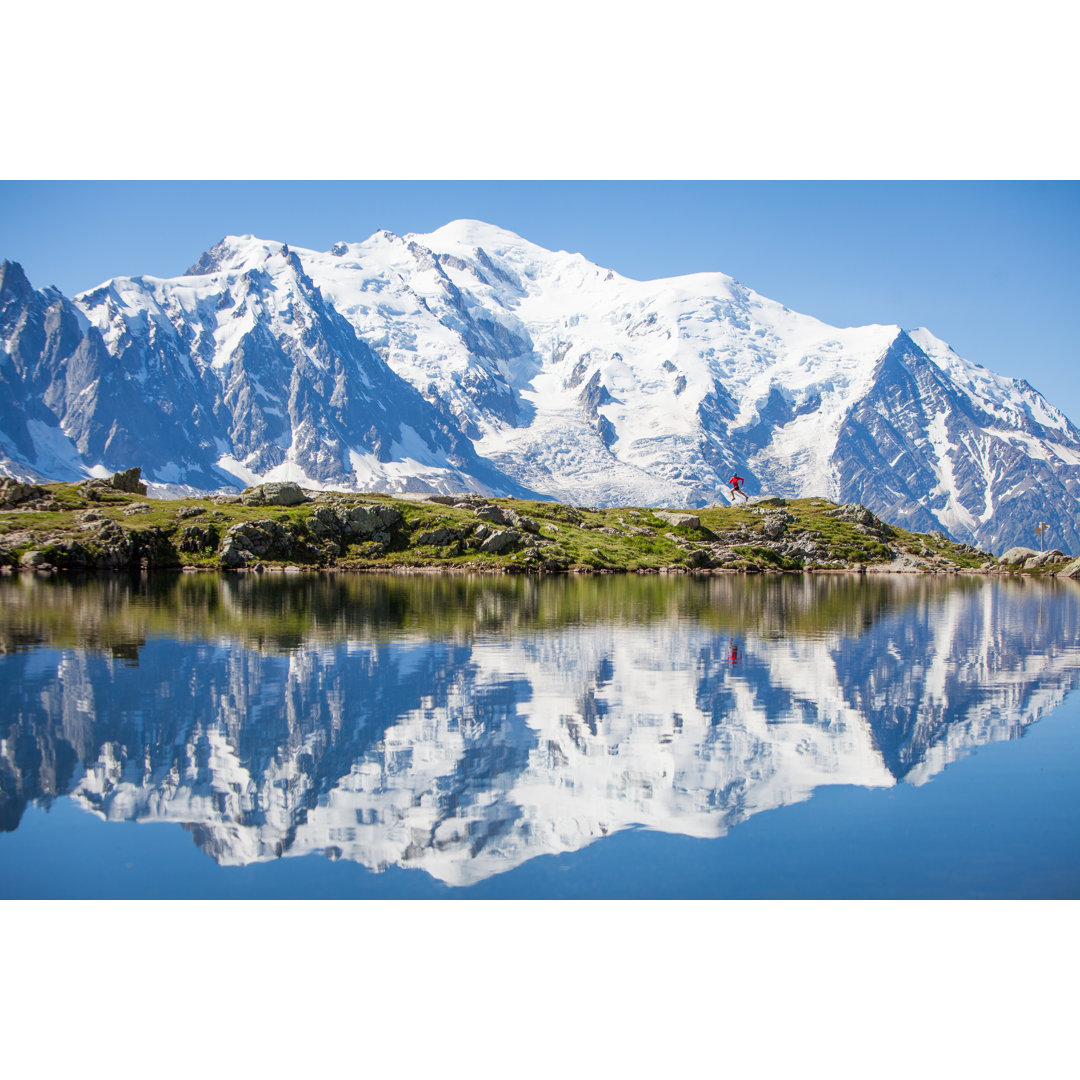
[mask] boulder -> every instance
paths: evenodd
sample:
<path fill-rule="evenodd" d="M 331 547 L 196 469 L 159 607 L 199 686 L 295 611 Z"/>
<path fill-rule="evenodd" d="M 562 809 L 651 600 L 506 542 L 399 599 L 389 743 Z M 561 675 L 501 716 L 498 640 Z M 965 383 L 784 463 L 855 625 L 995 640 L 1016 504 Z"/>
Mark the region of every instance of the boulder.
<path fill-rule="evenodd" d="M 658 510 L 654 512 L 654 516 L 676 527 L 700 528 L 700 518 L 696 515 L 678 512 Z"/>
<path fill-rule="evenodd" d="M 455 528 L 449 528 L 445 526 L 437 526 L 436 528 L 418 533 L 413 537 L 414 543 L 421 545 L 446 546 L 462 540 L 473 531 L 471 526 L 466 526 Z M 489 530 L 484 526 L 480 527 L 485 530 L 485 536 Z"/>
<path fill-rule="evenodd" d="M 418 534 L 414 537 L 415 543 L 422 545 L 444 546 L 450 543 L 457 538 L 455 533 L 444 527 L 437 527 L 436 529 L 425 531 Z"/>
<path fill-rule="evenodd" d="M 515 546 L 521 540 L 521 534 L 513 530 L 498 530 L 490 533 L 483 541 L 480 546 L 480 550 L 487 553 L 500 554 Z"/>
<path fill-rule="evenodd" d="M 508 509 L 504 511 L 508 524 L 520 531 L 536 534 L 540 533 L 540 524 L 536 521 L 526 516 L 522 515 L 511 509 Z"/>
<path fill-rule="evenodd" d="M 1057 572 L 1057 576 L 1069 579 L 1080 579 L 1080 556 L 1064 566 Z"/>
<path fill-rule="evenodd" d="M 998 558 L 999 563 L 1005 565 L 1022 565 L 1030 558 L 1038 556 L 1039 552 L 1027 547 L 1021 547 L 1017 546 L 1010 549 Z"/>
<path fill-rule="evenodd" d="M 141 473 L 141 468 L 136 466 L 127 470 L 115 473 L 107 482 L 113 489 L 135 494 L 144 495 L 148 493 L 147 485 L 140 481 Z"/>
<path fill-rule="evenodd" d="M 249 565 L 262 559 L 312 562 L 318 560 L 320 556 L 318 549 L 308 542 L 305 529 L 290 522 L 282 523 L 271 518 L 234 523 L 226 532 L 219 551 L 219 559 L 224 567 L 233 568 Z"/>
<path fill-rule="evenodd" d="M 245 489 L 240 496 L 240 502 L 245 505 L 259 506 L 264 505 L 293 506 L 309 501 L 297 484 L 292 482 L 270 482 Z"/>
<path fill-rule="evenodd" d="M 778 540 L 786 533 L 788 522 L 795 520 L 791 514 L 783 513 L 773 513 L 766 516 L 762 524 L 762 531 L 765 537 L 771 540 Z"/>
<path fill-rule="evenodd" d="M 399 511 L 392 507 L 376 503 L 347 507 L 343 506 L 335 508 L 342 526 L 343 535 L 348 539 L 370 539 L 385 543 L 390 539 L 390 530 L 400 525 L 403 520 Z"/>
<path fill-rule="evenodd" d="M 474 515 L 482 520 L 498 525 L 507 525 L 509 522 L 507 515 L 502 508 L 492 505 L 484 505 L 475 509 Z"/>

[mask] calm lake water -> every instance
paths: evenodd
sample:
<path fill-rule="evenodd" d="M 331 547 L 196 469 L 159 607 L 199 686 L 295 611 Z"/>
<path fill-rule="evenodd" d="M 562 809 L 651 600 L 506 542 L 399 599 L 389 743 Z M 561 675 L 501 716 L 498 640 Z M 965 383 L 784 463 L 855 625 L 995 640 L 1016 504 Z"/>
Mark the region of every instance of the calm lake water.
<path fill-rule="evenodd" d="M 501 577 L 329 575 L 160 576 L 72 581 L 25 576 L 0 581 L 0 897 L 657 898 L 1080 897 L 1080 589 L 1069 584 L 916 577 Z"/>

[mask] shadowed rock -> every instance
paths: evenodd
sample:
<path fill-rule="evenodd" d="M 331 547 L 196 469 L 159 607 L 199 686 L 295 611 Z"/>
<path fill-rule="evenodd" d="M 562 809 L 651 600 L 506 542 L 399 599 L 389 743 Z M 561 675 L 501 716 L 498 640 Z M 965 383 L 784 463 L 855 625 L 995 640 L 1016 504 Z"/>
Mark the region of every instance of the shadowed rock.
<path fill-rule="evenodd" d="M 108 484 L 118 490 L 130 493 L 144 495 L 148 493 L 147 485 L 141 482 L 141 468 L 136 466 L 127 470 L 116 473 L 109 479 Z"/>

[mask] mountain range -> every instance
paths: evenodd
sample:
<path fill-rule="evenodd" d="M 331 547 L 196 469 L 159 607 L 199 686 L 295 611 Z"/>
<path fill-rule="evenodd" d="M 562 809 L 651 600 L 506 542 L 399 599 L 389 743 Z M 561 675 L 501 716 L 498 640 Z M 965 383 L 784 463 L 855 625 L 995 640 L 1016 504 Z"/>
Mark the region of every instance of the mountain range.
<path fill-rule="evenodd" d="M 733 471 L 747 478 L 748 491 L 790 497 L 817 495 L 863 504 L 890 522 L 916 531 L 938 531 L 995 552 L 1033 540 L 1032 526 L 1045 520 L 1051 545 L 1080 551 L 1080 430 L 1024 380 L 1005 378 L 961 357 L 929 331 L 882 324 L 839 329 L 767 299 L 720 272 L 637 282 L 567 252 L 551 252 L 492 225 L 464 219 L 424 235 L 385 232 L 320 253 L 248 236 L 224 238 L 177 278 L 119 277 L 69 299 L 53 288 L 35 290 L 16 262 L 0 267 L 0 471 L 30 481 L 104 475 L 138 464 L 157 495 L 240 487 L 267 480 L 293 480 L 310 489 L 446 493 L 466 490 L 594 505 L 702 506 L 723 499 Z"/>

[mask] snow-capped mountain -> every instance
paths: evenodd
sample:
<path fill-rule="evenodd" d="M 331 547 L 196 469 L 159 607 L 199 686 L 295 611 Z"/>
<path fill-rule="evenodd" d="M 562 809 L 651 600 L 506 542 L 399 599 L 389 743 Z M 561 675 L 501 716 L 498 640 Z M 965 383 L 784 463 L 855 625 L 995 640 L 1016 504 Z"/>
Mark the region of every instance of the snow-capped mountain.
<path fill-rule="evenodd" d="M 808 634 L 773 634 L 756 614 L 734 635 L 689 618 L 576 620 L 548 631 L 487 632 L 478 602 L 476 631 L 459 638 L 396 633 L 302 642 L 286 652 L 266 651 L 252 642 L 152 636 L 133 657 L 71 648 L 13 650 L 0 667 L 0 688 L 7 704 L 0 732 L 0 827 L 15 828 L 27 800 L 66 794 L 105 820 L 171 821 L 186 826 L 210 856 L 232 865 L 310 854 L 350 859 L 373 869 L 415 866 L 450 884 L 468 885 L 542 855 L 573 851 L 634 825 L 698 837 L 719 837 L 756 814 L 808 799 L 823 785 L 921 785 L 976 746 L 1018 737 L 1080 683 L 1080 605 L 1072 594 L 1040 618 L 1044 594 L 1009 583 L 943 590 L 921 579 L 877 583 L 833 625 Z M 749 599 L 741 581 L 715 579 L 708 584 L 712 610 L 734 611 Z M 786 607 L 821 606 L 823 584 L 807 581 L 784 591 Z"/>
<path fill-rule="evenodd" d="M 696 506 L 718 500 L 733 469 L 748 477 L 750 491 L 861 502 L 891 522 L 920 530 L 938 529 L 996 551 L 1031 538 L 1031 524 L 1045 519 L 1058 546 L 1080 550 L 1080 431 L 1024 381 L 1003 378 L 960 357 L 927 330 L 878 325 L 841 329 L 797 313 L 717 272 L 639 283 L 571 254 L 547 251 L 507 231 L 477 221 L 456 221 L 427 235 L 376 234 L 366 241 L 315 252 L 247 236 L 225 238 L 178 278 L 118 278 L 68 301 L 53 290 L 34 293 L 17 267 L 5 263 L 0 300 L 0 379 L 11 385 L 16 403 L 0 415 L 0 466 L 13 473 L 65 478 L 140 464 L 150 482 L 208 487 L 276 479 L 345 490 L 479 490 L 493 494 L 533 492 L 576 503 Z"/>

